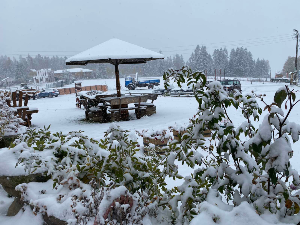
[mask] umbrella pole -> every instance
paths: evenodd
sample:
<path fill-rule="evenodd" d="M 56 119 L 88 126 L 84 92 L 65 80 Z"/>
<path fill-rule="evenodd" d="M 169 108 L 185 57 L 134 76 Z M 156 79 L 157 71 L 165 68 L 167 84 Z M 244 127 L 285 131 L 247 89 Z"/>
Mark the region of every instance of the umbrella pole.
<path fill-rule="evenodd" d="M 120 84 L 119 76 L 119 72 L 118 65 L 120 64 L 116 63 L 115 64 L 115 70 L 116 82 L 117 96 L 117 97 L 121 97 Z"/>

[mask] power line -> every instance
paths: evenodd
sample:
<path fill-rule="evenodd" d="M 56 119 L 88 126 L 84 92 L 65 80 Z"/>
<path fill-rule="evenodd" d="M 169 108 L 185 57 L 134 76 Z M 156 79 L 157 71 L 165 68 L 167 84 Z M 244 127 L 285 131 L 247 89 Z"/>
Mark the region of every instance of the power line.
<path fill-rule="evenodd" d="M 289 39 L 273 41 L 270 41 L 262 43 L 244 44 L 246 43 L 237 44 L 223 45 L 213 46 L 214 49 L 216 49 L 220 47 L 229 47 L 227 46 L 236 47 L 241 46 L 246 47 L 259 46 L 271 44 L 275 44 L 284 42 L 293 41 L 293 39 L 291 38 Z M 165 52 L 182 52 L 194 50 L 196 48 L 189 48 L 187 49 L 181 49 L 165 51 L 161 51 L 164 53 Z"/>
<path fill-rule="evenodd" d="M 199 45 L 221 45 L 225 44 L 226 45 L 231 45 L 228 43 L 232 43 L 234 44 L 238 43 L 240 45 L 244 43 L 250 43 L 265 42 L 266 39 L 270 40 L 270 38 L 273 39 L 281 39 L 290 38 L 294 37 L 290 34 L 285 34 L 281 35 L 275 36 L 264 37 L 248 39 L 240 40 L 235 40 L 219 42 L 195 44 L 191 45 L 178 46 L 155 48 L 149 48 L 154 49 L 160 50 L 158 49 L 172 48 L 176 48 L 185 47 L 183 48 L 189 47 L 193 47 Z"/>

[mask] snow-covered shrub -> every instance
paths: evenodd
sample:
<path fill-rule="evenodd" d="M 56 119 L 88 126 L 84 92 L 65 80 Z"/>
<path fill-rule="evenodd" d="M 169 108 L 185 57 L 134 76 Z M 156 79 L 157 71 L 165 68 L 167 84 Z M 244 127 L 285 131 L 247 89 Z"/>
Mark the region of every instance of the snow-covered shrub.
<path fill-rule="evenodd" d="M 105 211 L 102 207 L 105 201 L 114 201 L 110 194 L 116 189 L 120 187 L 124 187 L 130 196 L 135 200 L 134 209 L 131 210 L 132 215 L 129 219 L 136 220 L 142 220 L 145 215 L 155 211 L 152 209 L 158 207 L 158 202 L 165 198 L 162 191 L 166 190 L 164 178 L 161 171 L 158 166 L 162 160 L 161 156 L 145 157 L 140 151 L 136 136 L 132 133 L 130 133 L 113 124 L 105 134 L 105 138 L 98 141 L 87 137 L 81 132 L 71 132 L 65 135 L 60 132 L 52 133 L 49 130 L 50 127 L 38 130 L 30 130 L 15 141 L 13 148 L 14 152 L 19 155 L 19 163 L 25 165 L 25 169 L 30 173 L 35 172 L 34 170 L 45 171 L 45 175 L 50 175 L 53 181 L 53 188 L 57 189 L 56 196 L 57 201 L 61 201 L 63 195 L 68 199 L 72 198 L 73 215 L 77 222 L 85 222 L 96 217 L 101 221 L 105 221 Z M 21 184 L 18 190 L 22 191 L 24 199 L 31 202 L 35 208 L 41 209 L 41 204 L 38 199 L 34 202 L 30 201 L 27 194 L 27 188 L 24 189 Z M 71 196 L 65 193 L 67 189 L 74 194 Z M 120 198 L 123 196 L 119 196 L 115 198 Z M 88 184 L 90 188 L 86 188 Z"/>
<path fill-rule="evenodd" d="M 189 68 L 185 67 L 177 71 L 171 69 L 164 74 L 166 89 L 171 79 L 175 80 L 179 86 L 183 83 L 192 84 L 199 111 L 191 121 L 187 129 L 188 133 L 184 135 L 180 145 L 174 143 L 173 151 L 170 155 L 169 166 L 174 164 L 176 159 L 192 167 L 197 166 L 192 176 L 185 177 L 183 184 L 174 188 L 173 197 L 170 203 L 179 223 L 186 223 L 194 217 L 197 204 L 205 200 L 207 195 L 213 191 L 217 197 L 225 199 L 228 204 L 232 203 L 236 206 L 245 201 L 251 204 L 258 214 L 262 214 L 267 211 L 278 214 L 281 218 L 298 214 L 300 201 L 298 191 L 299 187 L 299 174 L 290 166 L 290 161 L 293 151 L 289 140 L 298 141 L 299 137 L 300 126 L 287 120 L 288 116 L 297 102 L 295 92 L 286 86 L 275 93 L 274 102 L 265 106 L 264 110 L 268 112 L 257 129 L 252 122 L 258 120 L 262 110 L 257 103 L 256 98 L 263 100 L 263 96 L 257 96 L 253 93 L 245 96 L 237 92 L 230 98 L 219 82 L 212 82 L 206 85 L 205 75 L 199 72 L 193 73 Z M 228 107 L 233 107 L 244 116 L 245 120 L 240 126 L 236 128 L 227 112 Z M 211 139 L 208 143 L 203 137 L 204 129 L 210 129 L 213 134 Z M 286 116 L 281 108 L 283 102 L 287 111 Z M 229 121 L 225 127 L 220 124 L 225 119 Z M 177 212 L 178 202 L 182 203 Z M 203 152 L 200 156 L 198 151 Z M 173 170 L 176 175 L 176 170 Z"/>
<path fill-rule="evenodd" d="M 10 93 L 8 92 L 0 91 L 0 139 L 4 136 L 15 135 L 20 134 L 25 132 L 26 130 L 25 126 L 21 125 L 24 121 L 16 116 L 15 114 L 16 112 L 14 108 L 8 106 L 6 100 L 11 98 L 9 97 Z"/>

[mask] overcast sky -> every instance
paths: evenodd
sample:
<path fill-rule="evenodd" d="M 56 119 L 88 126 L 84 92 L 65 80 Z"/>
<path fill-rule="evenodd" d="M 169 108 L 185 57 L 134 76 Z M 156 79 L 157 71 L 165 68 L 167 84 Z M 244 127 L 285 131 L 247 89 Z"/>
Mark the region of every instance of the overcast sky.
<path fill-rule="evenodd" d="M 296 40 L 292 38 L 294 28 L 300 30 L 300 0 L 153 0 L 149 1 L 139 0 L 9 0 L 0 0 L 0 55 L 17 56 L 31 54 L 71 56 L 101 43 L 111 38 L 117 38 L 156 51 L 161 50 L 165 56 L 176 54 L 182 54 L 187 60 L 197 44 L 206 45 L 211 55 L 215 48 L 227 47 L 229 51 L 234 47 L 247 47 L 253 54 L 253 58 L 263 58 L 269 60 L 273 74 L 281 69 L 288 56 L 295 56 L 295 50 Z"/>

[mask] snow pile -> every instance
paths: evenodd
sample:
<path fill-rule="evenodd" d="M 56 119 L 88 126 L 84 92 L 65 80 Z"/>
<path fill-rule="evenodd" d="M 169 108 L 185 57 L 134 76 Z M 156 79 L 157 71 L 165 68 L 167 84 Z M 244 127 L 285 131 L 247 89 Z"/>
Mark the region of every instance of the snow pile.
<path fill-rule="evenodd" d="M 78 181 L 78 187 L 70 190 L 67 185 L 59 185 L 55 188 L 53 188 L 54 184 L 53 180 L 50 180 L 44 183 L 40 183 L 32 182 L 28 184 L 21 184 L 16 187 L 16 190 L 20 191 L 23 197 L 33 208 L 33 213 L 45 214 L 45 213 L 49 216 L 53 216 L 61 220 L 71 222 L 76 220 L 75 215 L 75 211 L 83 215 L 87 210 L 87 208 L 83 207 L 77 199 L 92 199 L 91 192 L 91 187 Z M 76 178 L 73 176 L 74 180 Z"/>
<path fill-rule="evenodd" d="M 199 225 L 197 224 L 206 225 L 242 225 L 240 224 L 247 225 L 270 225 L 272 224 L 283 225 L 294 224 L 292 223 L 282 223 L 278 221 L 278 217 L 272 214 L 268 214 L 260 216 L 253 210 L 253 207 L 246 202 L 241 203 L 239 206 L 227 210 L 222 208 L 217 204 L 210 203 L 206 201 L 200 204 L 198 208 L 199 215 L 198 215 L 191 221 L 190 225 Z"/>
<path fill-rule="evenodd" d="M 25 168 L 23 165 L 19 165 L 17 166 L 19 154 L 15 154 L 15 151 L 12 150 L 7 148 L 4 148 L 0 149 L 0 176 L 15 176 L 26 175 Z"/>
<path fill-rule="evenodd" d="M 22 210 L 20 210 L 18 214 L 16 216 L 12 217 L 10 217 L 0 216 L 1 225 L 13 225 L 11 224 L 18 225 L 42 225 L 44 222 L 41 214 L 35 215 L 33 213 L 30 207 L 29 206 L 25 206 L 27 207 L 24 207 L 24 211 Z"/>
<path fill-rule="evenodd" d="M 13 198 L 9 198 L 7 195 L 7 194 L 1 185 L 0 186 L 0 220 L 1 218 L 1 217 L 6 215 L 7 211 L 8 208 L 13 201 L 14 200 Z"/>

